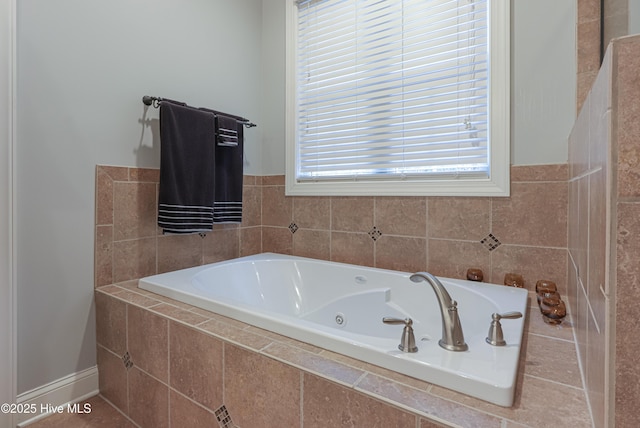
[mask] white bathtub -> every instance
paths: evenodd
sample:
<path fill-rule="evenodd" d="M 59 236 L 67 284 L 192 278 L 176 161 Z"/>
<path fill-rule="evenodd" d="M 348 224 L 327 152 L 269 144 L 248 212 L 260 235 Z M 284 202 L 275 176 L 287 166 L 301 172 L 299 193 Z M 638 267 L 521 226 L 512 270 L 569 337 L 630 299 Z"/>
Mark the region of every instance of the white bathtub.
<path fill-rule="evenodd" d="M 434 292 L 427 282 L 412 283 L 406 273 L 269 253 L 265 253 L 152 276 L 139 280 L 139 287 L 226 316 L 339 353 L 374 364 L 506 407 L 512 406 L 524 322 L 524 318 L 501 320 L 507 347 L 491 346 L 485 341 L 493 313 L 518 311 L 525 315 L 527 306 L 527 291 L 522 289 L 444 278 L 439 278 L 453 299 L 458 302 L 458 309 L 468 351 L 462 352 L 447 351 L 438 345 L 442 330 L 440 312 Z M 405 353 L 398 350 L 403 326 L 382 324 L 382 317 L 412 318 L 418 353 Z"/>

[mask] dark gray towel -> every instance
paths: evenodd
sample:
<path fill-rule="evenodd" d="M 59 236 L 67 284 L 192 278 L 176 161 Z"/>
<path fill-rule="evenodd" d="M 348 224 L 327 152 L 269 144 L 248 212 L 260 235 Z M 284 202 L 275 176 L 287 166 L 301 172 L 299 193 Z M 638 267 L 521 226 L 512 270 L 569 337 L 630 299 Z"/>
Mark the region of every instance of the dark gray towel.
<path fill-rule="evenodd" d="M 215 114 L 183 105 L 162 101 L 160 108 L 161 159 L 160 172 L 158 225 L 167 233 L 197 233 L 211 231 L 213 227 L 213 220 L 215 185 L 216 146 L 215 135 Z"/>
<path fill-rule="evenodd" d="M 236 131 L 236 145 L 226 144 L 220 144 L 220 135 L 218 135 L 218 143 L 215 147 L 215 184 L 214 223 L 240 223 L 242 219 L 243 162 L 243 125 L 234 118 L 231 118 L 218 114 L 218 130 L 221 124 L 227 129 Z"/>

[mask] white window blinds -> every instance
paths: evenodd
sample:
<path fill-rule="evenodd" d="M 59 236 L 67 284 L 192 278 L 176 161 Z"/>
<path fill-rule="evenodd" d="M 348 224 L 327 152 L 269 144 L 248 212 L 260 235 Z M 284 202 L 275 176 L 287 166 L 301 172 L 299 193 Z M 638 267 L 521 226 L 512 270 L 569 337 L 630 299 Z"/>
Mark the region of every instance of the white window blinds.
<path fill-rule="evenodd" d="M 487 0 L 302 0 L 297 3 L 296 86 L 296 181 L 374 179 L 395 177 L 399 180 L 419 176 L 447 177 L 464 175 L 488 177 L 489 173 L 488 126 L 488 107 Z"/>

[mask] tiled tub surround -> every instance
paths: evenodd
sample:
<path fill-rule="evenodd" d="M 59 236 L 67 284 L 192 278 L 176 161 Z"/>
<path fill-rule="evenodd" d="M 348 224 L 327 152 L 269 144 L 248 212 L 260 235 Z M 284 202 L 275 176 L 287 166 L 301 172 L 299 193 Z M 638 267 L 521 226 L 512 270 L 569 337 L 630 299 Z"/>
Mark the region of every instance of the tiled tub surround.
<path fill-rule="evenodd" d="M 439 276 L 464 279 L 468 267 L 482 268 L 486 282 L 502 284 L 505 273 L 522 273 L 527 288 L 532 289 L 539 278 L 556 281 L 562 294 L 566 293 L 567 270 L 567 223 L 568 167 L 563 165 L 514 166 L 511 171 L 511 198 L 469 197 L 285 197 L 284 176 L 245 177 L 243 224 L 217 226 L 203 238 L 197 235 L 164 235 L 156 225 L 158 169 L 97 166 L 95 282 L 97 286 L 129 280 L 164 272 L 261 252 L 274 252 L 409 272 L 425 270 Z"/>
<path fill-rule="evenodd" d="M 506 273 L 515 272 L 524 276 L 526 286 L 531 290 L 537 279 L 554 279 L 564 293 L 566 281 L 566 243 L 567 165 L 543 165 L 512 167 L 511 198 L 471 197 L 285 197 L 284 176 L 270 176 L 262 178 L 262 250 L 408 272 L 425 270 L 442 277 L 465 278 L 468 267 L 482 268 L 486 282 L 501 284 Z"/>
<path fill-rule="evenodd" d="M 576 87 L 576 100 L 577 110 L 580 110 L 594 82 L 600 68 L 601 52 L 601 0 L 577 0 L 576 33 L 577 42 L 576 63 L 577 72 Z"/>
<path fill-rule="evenodd" d="M 640 239 L 640 97 L 640 36 L 617 39 L 609 47 L 596 81 L 586 100 L 569 139 L 569 164 L 570 168 L 569 193 L 569 299 L 572 309 L 580 360 L 596 427 L 640 427 L 640 370 L 637 365 L 640 342 L 637 327 L 640 317 Z"/>
<path fill-rule="evenodd" d="M 96 287 L 101 393 L 141 426 L 166 426 L 167 418 L 212 417 L 211 411 L 225 403 L 235 423 L 244 428 L 256 426 L 391 426 L 430 427 L 433 420 L 461 426 L 591 426 L 578 366 L 570 319 L 557 328 L 544 324 L 533 299 L 525 333 L 515 406 L 507 409 L 297 342 L 136 289 L 138 277 L 265 251 L 272 251 L 405 271 L 428 270 L 440 276 L 463 277 L 468 266 L 482 267 L 487 281 L 501 283 L 506 272 L 522 273 L 529 289 L 541 278 L 554 279 L 565 293 L 567 256 L 566 245 L 567 165 L 513 166 L 511 198 L 440 198 L 408 197 L 361 198 L 285 197 L 283 177 L 245 177 L 244 218 L 242 225 L 218 227 L 206 236 L 163 236 L 156 226 L 157 170 L 98 166 L 96 197 Z M 130 369 L 122 359 L 128 352 Z M 180 367 L 191 367 L 187 373 L 181 375 Z M 190 335 L 193 340 L 180 340 L 181 335 Z M 197 365 L 205 367 L 195 376 Z M 209 365 L 201 358 L 213 358 Z"/>
<path fill-rule="evenodd" d="M 95 285 L 99 286 L 160 273 L 261 252 L 261 188 L 257 186 L 255 177 L 245 175 L 243 195 L 244 205 L 242 225 L 216 225 L 213 231 L 202 238 L 198 235 L 163 235 L 161 229 L 157 227 L 157 201 L 159 169 L 96 166 L 96 219 L 95 242 Z"/>
<path fill-rule="evenodd" d="M 444 425 L 468 427 L 590 427 L 591 423 L 578 369 L 571 326 L 551 327 L 543 322 L 535 307 L 531 306 L 527 324 L 515 404 L 512 408 L 501 407 L 300 342 L 136 288 L 137 280 L 97 288 L 96 295 L 98 346 L 98 362 L 101 394 L 142 427 L 217 426 L 214 411 L 224 404 L 235 424 L 241 427 L 390 427 L 425 428 Z"/>

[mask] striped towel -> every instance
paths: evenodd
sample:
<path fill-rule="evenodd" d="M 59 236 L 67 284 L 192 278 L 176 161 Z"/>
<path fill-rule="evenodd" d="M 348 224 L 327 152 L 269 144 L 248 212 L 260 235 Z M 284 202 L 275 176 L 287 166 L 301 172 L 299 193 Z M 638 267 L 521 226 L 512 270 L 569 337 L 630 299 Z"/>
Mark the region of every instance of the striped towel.
<path fill-rule="evenodd" d="M 214 128 L 215 124 L 215 114 L 190 107 L 163 101 L 160 107 L 161 154 L 158 217 L 158 224 L 165 233 L 199 233 L 212 231 L 214 219 L 215 165 L 216 148 Z"/>
<path fill-rule="evenodd" d="M 215 148 L 215 192 L 213 218 L 214 223 L 241 223 L 242 217 L 243 160 L 243 125 L 234 118 L 229 118 L 218 114 L 218 143 Z M 227 144 L 221 144 L 220 126 L 236 133 L 227 134 Z M 235 144 L 230 144 L 231 138 L 235 138 Z M 229 124 L 232 120 L 233 125 Z"/>
<path fill-rule="evenodd" d="M 241 126 L 235 118 L 233 118 L 221 115 L 217 115 L 217 146 L 236 147 L 238 144 L 238 127 Z"/>

